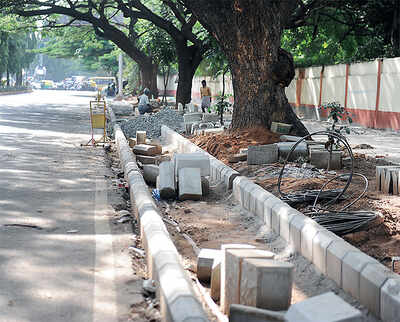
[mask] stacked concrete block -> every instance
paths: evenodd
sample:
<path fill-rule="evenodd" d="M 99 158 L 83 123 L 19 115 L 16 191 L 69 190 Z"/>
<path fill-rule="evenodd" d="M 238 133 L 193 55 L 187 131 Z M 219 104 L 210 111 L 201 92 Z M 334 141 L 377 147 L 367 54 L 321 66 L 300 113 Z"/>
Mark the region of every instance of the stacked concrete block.
<path fill-rule="evenodd" d="M 146 182 L 147 183 L 151 185 L 155 185 L 157 180 L 157 178 L 159 175 L 159 168 L 157 165 L 147 164 L 145 165 L 143 165 L 143 176 Z"/>
<path fill-rule="evenodd" d="M 255 246 L 244 244 L 222 244 L 221 247 L 221 258 L 220 256 L 221 261 L 219 265 L 218 264 L 213 268 L 211 280 L 211 295 L 214 300 L 218 300 L 221 294 L 225 292 L 226 285 L 225 264 L 226 266 L 225 258 L 225 254 L 227 250 L 232 249 L 255 249 Z M 221 307 L 223 307 L 222 302 L 222 297 L 221 300 Z"/>
<path fill-rule="evenodd" d="M 343 276 L 342 271 L 342 267 L 343 259 L 347 254 L 359 252 L 359 250 L 351 245 L 344 241 L 335 241 L 329 245 L 326 250 L 326 270 L 327 276 L 335 281 L 339 287 L 343 286 L 343 282 L 342 278 Z"/>
<path fill-rule="evenodd" d="M 182 153 L 178 154 L 174 154 L 175 172 L 179 174 L 179 170 L 185 168 L 197 168 L 201 170 L 201 176 L 209 176 L 210 174 L 210 162 L 209 158 L 206 154 L 202 153 Z"/>
<path fill-rule="evenodd" d="M 313 262 L 317 270 L 321 273 L 326 275 L 327 271 L 326 262 L 327 252 L 327 248 L 335 241 L 344 241 L 332 232 L 323 230 L 318 232 L 313 239 L 312 243 L 313 243 L 312 249 L 313 255 Z"/>
<path fill-rule="evenodd" d="M 230 306 L 229 319 L 230 322 L 242 322 L 246 321 L 257 322 L 281 322 L 286 321 L 284 313 L 261 309 L 255 307 L 247 306 L 239 304 L 233 304 Z"/>
<path fill-rule="evenodd" d="M 400 313 L 400 280 L 397 276 L 397 278 L 391 278 L 386 281 L 383 285 L 381 289 L 381 304 L 380 309 L 381 313 L 380 316 L 383 321 L 388 321 L 392 322 L 399 321 Z"/>
<path fill-rule="evenodd" d="M 215 261 L 219 261 L 219 258 L 221 254 L 221 250 L 211 249 L 201 249 L 197 257 L 197 276 L 199 280 L 205 282 L 209 282 L 211 278 L 212 269 L 214 262 Z"/>
<path fill-rule="evenodd" d="M 201 176 L 201 172 L 199 168 L 180 168 L 178 173 L 179 181 L 179 200 L 197 200 L 201 199 L 202 195 Z"/>
<path fill-rule="evenodd" d="M 240 285 L 240 295 L 239 304 L 242 304 L 275 311 L 287 310 L 291 301 L 293 278 L 293 273 L 294 265 L 290 263 L 258 258 L 245 258 L 242 263 Z"/>
<path fill-rule="evenodd" d="M 306 143 L 305 142 L 301 142 L 301 143 L 297 145 L 295 149 L 291 152 L 290 157 L 287 161 L 293 161 L 298 159 L 299 158 L 308 159 L 308 147 Z M 296 143 L 292 142 L 278 142 L 280 143 L 276 143 L 278 147 L 279 154 L 279 158 L 286 160 L 291 150 Z"/>
<path fill-rule="evenodd" d="M 150 156 L 154 156 L 159 154 L 159 149 L 155 146 L 144 144 L 138 144 L 134 146 L 133 151 L 135 154 L 139 155 Z"/>
<path fill-rule="evenodd" d="M 363 317 L 361 312 L 354 308 L 332 292 L 329 292 L 324 294 L 313 297 L 301 302 L 291 305 L 285 316 L 286 321 L 291 322 L 315 322 L 319 321 L 328 322 L 363 322 Z"/>
<path fill-rule="evenodd" d="M 176 195 L 175 178 L 174 164 L 170 161 L 164 161 L 166 162 L 162 162 L 159 166 L 159 181 L 158 188 L 160 192 L 160 196 L 162 199 L 166 199 L 175 198 Z"/>
<path fill-rule="evenodd" d="M 399 279 L 400 276 L 394 273 L 384 266 L 380 264 L 367 264 L 365 268 L 361 271 L 360 280 L 360 300 L 368 309 L 371 312 L 376 316 L 379 317 L 381 316 L 381 288 L 389 278 Z"/>
<path fill-rule="evenodd" d="M 146 142 L 146 131 L 136 131 L 136 144 L 145 144 Z"/>
<path fill-rule="evenodd" d="M 276 144 L 270 144 L 266 145 L 250 146 L 248 148 L 248 152 L 247 163 L 250 165 L 257 165 L 264 164 L 273 163 L 278 161 L 278 148 Z"/>
<path fill-rule="evenodd" d="M 372 263 L 378 264 L 379 262 L 367 255 L 361 252 L 350 252 L 343 258 L 342 267 L 342 278 L 343 282 L 342 287 L 345 291 L 349 293 L 358 300 L 360 299 L 360 276 L 361 272 L 367 265 Z"/>
<path fill-rule="evenodd" d="M 341 151 L 332 151 L 332 153 L 326 150 L 312 149 L 310 149 L 310 163 L 316 167 L 319 168 L 323 169 L 327 169 L 329 163 L 329 169 L 332 170 L 341 169 L 342 167 L 341 156 Z"/>
<path fill-rule="evenodd" d="M 225 251 L 224 256 L 225 265 L 224 266 L 225 276 L 224 274 L 225 282 L 225 289 L 222 291 L 221 289 L 221 306 L 224 312 L 227 313 L 229 312 L 229 306 L 232 304 L 240 304 L 240 294 L 242 273 L 243 271 L 242 266 L 244 258 L 257 258 L 272 259 L 275 255 L 272 253 L 264 250 L 254 249 L 229 249 Z"/>

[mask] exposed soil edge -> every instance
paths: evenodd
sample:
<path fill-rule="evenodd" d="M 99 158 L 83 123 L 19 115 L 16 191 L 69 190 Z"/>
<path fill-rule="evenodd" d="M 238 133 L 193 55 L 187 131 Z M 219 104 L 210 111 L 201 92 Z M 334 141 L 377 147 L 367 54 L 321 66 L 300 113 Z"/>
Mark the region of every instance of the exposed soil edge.
<path fill-rule="evenodd" d="M 307 246 L 311 246 L 311 255 L 314 244 L 315 232 L 324 231 L 328 231 L 318 224 L 312 219 L 305 216 L 294 209 L 284 202 L 279 200 L 279 207 L 275 203 L 269 204 L 271 213 L 274 212 L 275 218 L 271 215 L 271 222 L 264 222 L 268 226 L 289 243 L 293 244 L 293 241 L 288 238 L 286 234 L 281 234 L 282 231 L 280 225 L 282 221 L 287 223 L 289 230 L 291 230 L 290 224 L 294 216 L 291 220 L 285 210 L 283 218 L 278 211 L 272 208 L 279 208 L 293 209 L 294 213 L 299 213 L 301 217 L 306 217 L 299 219 L 305 222 L 301 229 L 299 239 L 294 241 L 296 251 L 308 259 L 312 263 L 318 266 L 314 257 L 307 256 L 310 250 Z M 260 198 L 256 195 L 262 190 L 269 195 L 269 192 L 254 183 L 247 183 L 247 178 L 243 177 L 238 177 L 234 179 L 233 194 L 235 198 L 241 205 L 245 209 L 257 215 L 250 205 Z M 179 134 L 169 129 L 171 131 L 164 131 L 163 134 L 173 134 L 173 140 L 177 140 L 176 145 L 180 147 L 181 152 L 189 152 L 192 148 L 193 143 Z M 386 284 L 392 280 L 396 280 L 400 279 L 398 274 L 393 273 L 393 276 L 388 276 L 378 289 L 379 294 L 378 297 L 382 298 L 382 290 Z M 385 266 L 360 250 L 356 249 L 363 255 L 371 259 L 370 264 L 376 265 L 377 273 L 380 269 L 386 269 Z M 355 248 L 338 236 L 338 242 L 348 249 Z M 369 308 L 370 304 L 365 302 L 363 297 L 359 298 L 355 297 L 362 304 Z M 387 312 L 398 311 L 399 307 L 387 307 Z M 381 312 L 375 315 L 385 321 L 385 312 Z M 372 275 L 362 277 L 366 280 L 372 279 L 376 276 Z M 366 264 L 358 274 L 360 279 L 362 270 L 369 264 Z M 255 189 L 249 189 L 248 184 L 254 185 Z M 345 256 L 338 259 L 342 264 Z M 304 233 L 306 241 L 301 242 Z M 375 280 L 370 280 L 370 284 L 374 284 Z M 326 262 L 326 249 L 324 261 Z M 313 228 L 307 230 L 308 226 Z M 308 253 L 304 255 L 303 250 Z M 320 273 L 327 276 L 325 272 Z M 389 303 L 398 306 L 393 302 Z M 342 285 L 337 285 L 340 287 L 343 289 Z M 337 241 L 333 238 L 332 242 Z M 380 299 L 381 304 L 382 306 L 382 299 Z M 234 192 L 237 188 L 237 193 Z M 348 290 L 343 290 L 349 293 Z M 246 194 L 248 196 L 243 198 Z"/>

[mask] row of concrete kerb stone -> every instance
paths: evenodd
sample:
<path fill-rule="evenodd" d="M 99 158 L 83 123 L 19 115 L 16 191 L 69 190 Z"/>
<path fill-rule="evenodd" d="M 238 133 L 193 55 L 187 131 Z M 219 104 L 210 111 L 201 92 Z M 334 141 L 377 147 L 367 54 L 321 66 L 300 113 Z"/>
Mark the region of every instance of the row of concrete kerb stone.
<path fill-rule="evenodd" d="M 247 178 L 241 176 L 235 171 L 210 155 L 211 171 L 211 179 L 224 181 L 228 188 L 232 188 L 234 197 L 243 208 L 262 218 L 265 224 L 289 243 L 295 251 L 302 255 L 315 265 L 316 270 L 332 279 L 345 291 L 350 294 L 366 307 L 376 316 L 385 321 L 400 321 L 400 276 L 392 272 L 376 260 L 357 249 L 338 236 L 318 224 L 313 220 L 290 206 Z M 206 152 L 177 133 L 164 126 L 162 126 L 162 138 L 170 144 L 174 144 L 178 152 Z"/>
<path fill-rule="evenodd" d="M 332 279 L 344 290 L 358 300 L 375 315 L 385 321 L 400 321 L 400 276 L 392 272 L 376 260 L 357 249 L 338 236 L 324 228 L 311 219 L 279 199 L 245 177 L 237 177 L 233 183 L 233 195 L 242 207 L 263 219 L 265 224 L 291 244 L 295 251 L 302 255 L 315 265 L 316 270 Z"/>
<path fill-rule="evenodd" d="M 161 136 L 163 140 L 163 143 L 167 144 L 173 147 L 177 152 L 182 153 L 204 153 L 209 157 L 210 161 L 210 176 L 211 180 L 216 181 L 223 181 L 227 189 L 232 189 L 234 179 L 240 175 L 239 173 L 211 155 L 206 152 L 195 144 L 190 141 L 168 127 L 163 125 L 161 128 Z"/>
<path fill-rule="evenodd" d="M 164 321 L 178 322 L 182 321 L 209 321 L 208 317 L 201 304 L 197 298 L 190 280 L 181 263 L 180 256 L 174 244 L 173 243 L 145 182 L 137 166 L 135 157 L 120 127 L 115 121 L 115 116 L 111 108 L 108 108 L 110 117 L 113 124 L 115 139 L 121 166 L 124 171 L 125 178 L 129 185 L 131 202 L 136 212 L 135 214 L 140 225 L 141 237 L 146 253 L 149 278 L 158 282 L 157 296 L 160 300 L 161 314 Z"/>

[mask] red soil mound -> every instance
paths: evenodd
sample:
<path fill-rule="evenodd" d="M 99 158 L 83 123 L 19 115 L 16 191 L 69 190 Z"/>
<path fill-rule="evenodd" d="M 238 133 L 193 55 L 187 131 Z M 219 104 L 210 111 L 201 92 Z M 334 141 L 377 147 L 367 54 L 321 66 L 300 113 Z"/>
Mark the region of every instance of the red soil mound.
<path fill-rule="evenodd" d="M 274 133 L 265 128 L 259 127 L 251 128 L 226 132 L 221 134 L 200 135 L 191 138 L 191 141 L 199 146 L 223 162 L 228 164 L 228 159 L 230 155 L 237 154 L 241 148 L 246 148 L 250 145 L 261 145 L 279 142 L 279 134 Z"/>

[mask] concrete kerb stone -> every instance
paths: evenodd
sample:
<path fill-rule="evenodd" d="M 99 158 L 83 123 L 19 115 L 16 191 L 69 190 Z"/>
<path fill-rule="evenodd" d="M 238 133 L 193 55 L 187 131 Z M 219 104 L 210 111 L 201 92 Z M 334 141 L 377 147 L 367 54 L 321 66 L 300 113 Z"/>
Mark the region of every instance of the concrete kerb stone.
<path fill-rule="evenodd" d="M 356 309 L 332 292 L 328 292 L 317 296 L 312 297 L 300 302 L 293 304 L 289 309 L 285 315 L 285 321 L 290 322 L 312 322 L 316 321 L 333 322 L 358 322 L 365 321 L 360 311 Z"/>
<path fill-rule="evenodd" d="M 287 206 L 289 207 L 282 207 L 279 214 L 279 232 L 280 236 L 284 238 L 289 244 L 290 242 L 290 224 L 293 219 L 297 217 L 306 218 L 303 214 L 295 209 L 291 208 L 293 207 Z"/>
<path fill-rule="evenodd" d="M 232 192 L 235 199 L 242 207 L 243 205 L 243 201 L 242 199 L 243 193 L 242 194 L 243 186 L 249 183 L 251 181 L 246 177 L 243 176 L 239 176 L 234 179 L 233 184 Z"/>
<path fill-rule="evenodd" d="M 305 220 L 305 224 L 301 231 L 301 254 L 311 262 L 313 262 L 313 240 L 319 231 L 327 231 L 326 229 L 316 223 L 314 220 L 308 218 Z"/>
<path fill-rule="evenodd" d="M 378 264 L 379 262 L 371 257 L 359 251 L 360 252 L 349 253 L 343 258 L 342 267 L 342 286 L 343 290 L 352 295 L 355 299 L 360 300 L 360 276 L 361 272 L 369 263 L 373 263 Z"/>
<path fill-rule="evenodd" d="M 209 321 L 201 303 L 195 297 L 192 285 L 185 272 L 179 259 L 179 255 L 159 214 L 157 208 L 139 171 L 132 171 L 136 169 L 131 163 L 136 161 L 133 155 L 129 148 L 129 152 L 124 152 L 123 159 L 121 159 L 121 165 L 124 170 L 129 170 L 126 174 L 127 180 L 130 186 L 130 195 L 132 204 L 136 206 L 145 245 L 148 263 L 151 267 L 151 274 L 157 277 L 161 298 L 161 311 L 168 313 L 163 316 L 163 321 Z M 114 129 L 119 155 L 121 150 L 127 151 L 125 147 L 129 146 L 118 124 L 114 124 Z M 109 114 L 113 114 L 111 108 Z"/>
<path fill-rule="evenodd" d="M 170 314 L 168 315 L 166 320 L 167 322 L 171 321 L 178 322 L 201 322 L 208 321 L 203 311 L 200 303 L 192 296 L 180 296 L 170 305 L 169 310 Z"/>
<path fill-rule="evenodd" d="M 335 234 L 329 231 L 322 230 L 317 233 L 312 241 L 313 262 L 317 270 L 318 271 L 326 276 L 327 271 L 326 270 L 326 263 L 327 249 L 332 242 L 337 241 L 344 241 Z"/>
<path fill-rule="evenodd" d="M 272 197 L 273 197 L 273 195 L 264 189 L 260 189 L 262 190 L 258 190 L 255 194 L 255 214 L 264 221 L 264 205 L 265 201 Z"/>
<path fill-rule="evenodd" d="M 257 189 L 259 186 L 253 182 L 251 180 L 250 183 L 244 186 L 243 189 L 243 208 L 249 211 L 250 211 L 250 199 L 253 191 Z"/>
<path fill-rule="evenodd" d="M 280 234 L 280 228 L 281 216 L 288 213 L 292 208 L 286 203 L 277 198 L 280 202 L 274 202 L 271 206 L 271 227 L 274 232 L 275 230 L 275 233 Z"/>
<path fill-rule="evenodd" d="M 282 203 L 282 201 L 278 198 L 274 196 L 269 197 L 264 203 L 264 223 L 271 229 L 273 229 L 272 212 L 273 207 L 278 204 Z M 279 233 L 279 228 L 277 232 Z"/>
<path fill-rule="evenodd" d="M 209 157 L 210 163 L 210 175 L 212 180 L 223 180 L 228 190 L 229 189 L 232 189 L 233 181 L 238 175 L 239 177 L 239 173 L 212 156 L 202 149 L 179 134 L 173 131 L 166 126 L 162 125 L 161 130 L 162 137 L 165 142 L 172 143 L 177 146 L 180 153 L 201 153 Z M 229 169 L 230 171 L 226 170 L 222 173 L 223 169 Z"/>
<path fill-rule="evenodd" d="M 298 215 L 299 216 L 296 216 L 290 221 L 289 226 L 289 239 L 290 243 L 295 251 L 299 253 L 301 253 L 301 232 L 308 218 L 309 217 L 307 217 L 303 215 L 302 216 Z"/>
<path fill-rule="evenodd" d="M 342 274 L 342 265 L 343 259 L 349 252 L 353 253 L 360 252 L 358 249 L 344 241 L 335 241 L 327 247 L 326 256 L 326 270 L 327 276 L 336 282 L 339 287 L 343 287 Z"/>
<path fill-rule="evenodd" d="M 374 316 L 380 317 L 381 315 L 380 305 L 381 295 L 381 289 L 385 282 L 390 278 L 400 278 L 399 276 L 384 266 L 380 264 L 367 264 L 361 272 L 360 279 L 360 300 L 368 309 L 370 311 L 376 315 Z"/>
<path fill-rule="evenodd" d="M 380 310 L 381 312 L 380 316 L 382 320 L 386 322 L 386 321 L 395 322 L 399 321 L 400 313 L 400 279 L 396 278 L 389 278 L 384 284 L 381 288 Z"/>
<path fill-rule="evenodd" d="M 229 321 L 232 322 L 241 322 L 245 321 L 254 322 L 269 322 L 282 321 L 286 321 L 284 313 L 261 309 L 255 307 L 247 306 L 239 304 L 233 304 L 230 306 Z"/>
<path fill-rule="evenodd" d="M 256 185 L 256 187 L 252 192 L 249 197 L 249 201 L 250 205 L 249 207 L 249 211 L 255 214 L 257 213 L 256 211 L 256 207 L 257 199 L 259 199 L 259 196 L 264 196 L 266 195 L 262 192 L 266 191 L 261 187 L 258 185 Z"/>
<path fill-rule="evenodd" d="M 319 226 L 320 228 L 310 225 L 310 219 L 298 213 L 289 217 L 287 213 L 279 219 L 280 234 L 286 239 L 287 229 L 282 227 L 289 225 L 289 241 L 296 251 L 307 255 L 316 266 L 318 270 L 325 274 L 336 282 L 342 288 L 343 284 L 342 278 L 343 274 L 342 269 L 343 258 L 350 253 L 361 253 L 358 249 L 352 246 L 338 237 L 330 235 L 328 231 Z M 396 321 L 400 313 L 400 281 L 397 279 L 388 278 L 381 287 L 380 304 L 381 318 L 385 321 Z M 376 288 L 379 283 L 379 274 L 367 273 L 374 267 L 383 267 L 382 265 L 368 262 L 359 275 L 359 293 L 362 287 Z M 265 222 L 271 226 L 272 222 L 271 201 L 276 197 L 262 196 L 260 201 L 256 196 L 255 213 L 260 216 L 262 208 Z M 248 178 L 237 176 L 233 181 L 233 193 L 236 200 L 243 206 L 244 201 L 242 192 L 244 184 L 247 184 Z M 376 314 L 376 294 L 368 292 L 371 296 L 367 298 L 365 292 L 361 291 L 360 296 L 360 301 Z M 212 179 L 221 179 L 221 174 L 222 166 L 210 159 L 212 171 L 211 175 Z M 187 140 L 166 127 L 162 125 L 162 131 L 163 137 L 174 136 L 176 140 Z M 252 210 L 255 204 L 252 202 L 251 207 Z M 312 236 L 307 236 L 309 230 Z M 378 276 L 375 281 L 372 276 Z M 371 303 L 375 303 L 375 310 Z M 312 256 L 314 252 L 317 256 Z M 326 259 L 323 259 L 325 253 Z"/>

